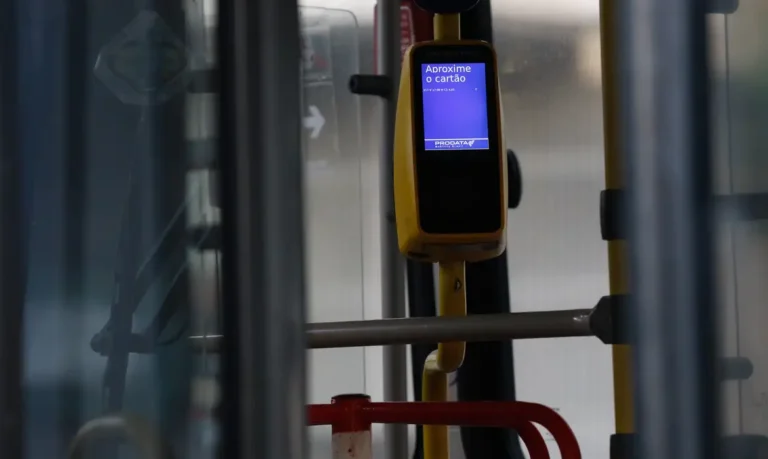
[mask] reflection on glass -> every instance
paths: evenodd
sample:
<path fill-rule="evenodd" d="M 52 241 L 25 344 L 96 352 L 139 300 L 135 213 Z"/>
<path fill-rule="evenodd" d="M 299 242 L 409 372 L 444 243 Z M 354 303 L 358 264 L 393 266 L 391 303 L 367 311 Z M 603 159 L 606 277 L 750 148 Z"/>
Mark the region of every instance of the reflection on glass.
<path fill-rule="evenodd" d="M 217 360 L 209 356 L 193 357 L 185 342 L 189 333 L 217 333 L 218 282 L 215 237 L 218 214 L 215 204 L 215 95 L 206 79 L 214 61 L 205 38 L 209 12 L 192 0 L 187 7 L 180 2 L 160 2 L 137 6 L 137 2 L 72 2 L 72 15 L 56 8 L 21 2 L 26 23 L 19 41 L 24 56 L 22 73 L 35 77 L 25 82 L 20 96 L 26 109 L 23 121 L 29 227 L 28 280 L 25 315 L 25 341 L 26 458 L 64 458 L 79 429 L 74 454 L 78 457 L 154 457 L 170 448 L 178 457 L 211 458 L 216 438 L 213 410 L 218 401 Z"/>

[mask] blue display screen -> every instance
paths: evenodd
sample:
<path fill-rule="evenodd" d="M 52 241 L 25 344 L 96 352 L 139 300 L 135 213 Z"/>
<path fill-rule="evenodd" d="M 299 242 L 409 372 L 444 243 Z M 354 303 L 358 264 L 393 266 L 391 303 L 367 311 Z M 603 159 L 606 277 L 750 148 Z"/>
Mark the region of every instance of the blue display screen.
<path fill-rule="evenodd" d="M 431 63 L 421 65 L 425 150 L 489 150 L 489 136 L 485 63 L 437 64 Z"/>

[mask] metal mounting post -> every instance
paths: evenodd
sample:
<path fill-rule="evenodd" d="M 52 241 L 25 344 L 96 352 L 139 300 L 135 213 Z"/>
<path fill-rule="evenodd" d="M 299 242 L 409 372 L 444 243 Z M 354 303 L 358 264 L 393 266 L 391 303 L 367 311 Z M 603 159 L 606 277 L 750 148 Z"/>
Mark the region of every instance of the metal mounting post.
<path fill-rule="evenodd" d="M 233 0 L 219 3 L 219 59 L 221 71 L 220 147 L 222 222 L 222 276 L 224 337 L 223 348 L 223 435 L 221 456 L 233 459 L 301 459 L 305 458 L 305 349 L 304 334 L 305 290 L 301 118 L 300 48 L 298 6 L 295 0 Z"/>
<path fill-rule="evenodd" d="M 720 457 L 719 430 L 718 372 L 716 363 L 717 333 L 713 268 L 709 96 L 707 56 L 706 2 L 655 0 L 626 0 L 617 2 L 619 23 L 618 41 L 622 72 L 622 150 L 626 156 L 628 237 L 632 294 L 628 325 L 635 348 L 633 375 L 635 386 L 637 430 L 637 449 L 634 457 L 662 459 L 690 458 L 709 459 Z"/>
<path fill-rule="evenodd" d="M 393 160 L 395 123 L 398 87 L 400 75 L 400 0 L 377 0 L 379 22 L 377 42 L 378 42 L 377 68 L 382 76 L 388 79 L 390 87 L 389 97 L 382 99 L 382 142 L 380 154 L 380 214 L 382 269 L 381 273 L 382 289 L 382 314 L 384 318 L 400 318 L 406 316 L 405 297 L 405 261 L 399 253 L 394 209 L 394 183 Z M 407 399 L 407 368 L 406 347 L 402 345 L 384 346 L 384 399 L 388 401 L 403 401 Z M 387 425 L 385 436 L 387 447 L 387 459 L 402 459 L 408 456 L 408 444 L 407 425 Z"/>

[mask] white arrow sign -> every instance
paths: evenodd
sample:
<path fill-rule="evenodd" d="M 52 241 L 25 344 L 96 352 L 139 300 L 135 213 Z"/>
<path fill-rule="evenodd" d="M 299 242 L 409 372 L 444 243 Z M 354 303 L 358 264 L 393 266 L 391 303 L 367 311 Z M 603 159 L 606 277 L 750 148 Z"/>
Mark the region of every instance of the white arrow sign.
<path fill-rule="evenodd" d="M 317 139 L 319 136 L 325 123 L 325 119 L 319 109 L 313 105 L 308 106 L 309 116 L 304 117 L 303 122 L 304 127 L 311 130 L 310 137 L 312 139 Z"/>

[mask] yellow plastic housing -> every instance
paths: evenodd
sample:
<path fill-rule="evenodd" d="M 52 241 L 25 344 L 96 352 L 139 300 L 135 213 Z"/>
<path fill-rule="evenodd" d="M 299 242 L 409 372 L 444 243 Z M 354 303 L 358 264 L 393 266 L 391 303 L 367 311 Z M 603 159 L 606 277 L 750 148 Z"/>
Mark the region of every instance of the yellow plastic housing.
<path fill-rule="evenodd" d="M 460 261 L 475 262 L 494 258 L 504 251 L 506 243 L 507 205 L 507 159 L 503 134 L 503 115 L 499 91 L 498 72 L 495 51 L 487 42 L 472 40 L 441 40 L 434 42 L 424 42 L 413 45 L 407 50 L 403 61 L 398 98 L 394 144 L 394 166 L 395 210 L 399 249 L 407 257 L 427 262 L 453 262 Z M 493 57 L 492 70 L 496 76 L 497 126 L 490 126 L 491 130 L 495 129 L 500 140 L 498 150 L 501 198 L 499 212 L 501 216 L 501 227 L 497 231 L 490 233 L 446 234 L 427 233 L 421 227 L 419 213 L 418 193 L 415 155 L 417 142 L 422 140 L 415 137 L 413 87 L 412 62 L 414 49 L 426 46 L 434 47 L 443 45 L 482 46 L 491 50 Z"/>

